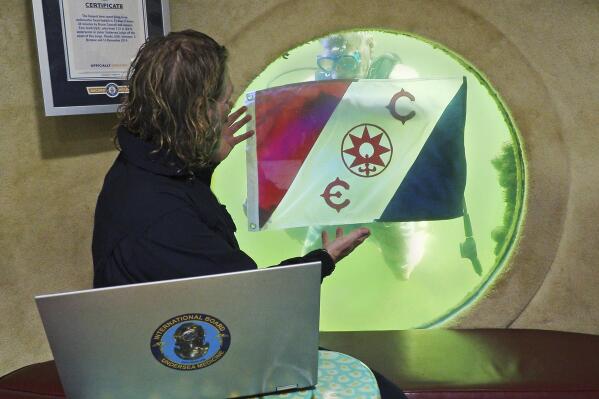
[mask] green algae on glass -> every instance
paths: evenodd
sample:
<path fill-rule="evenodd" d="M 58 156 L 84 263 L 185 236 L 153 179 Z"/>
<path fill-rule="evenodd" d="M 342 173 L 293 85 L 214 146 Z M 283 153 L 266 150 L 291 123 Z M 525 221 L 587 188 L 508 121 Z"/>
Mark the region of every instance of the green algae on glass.
<path fill-rule="evenodd" d="M 425 222 L 410 227 L 411 241 L 402 243 L 406 250 L 420 249 L 420 260 L 409 270 L 398 266 L 387 250 L 395 245 L 391 235 L 379 232 L 380 240 L 369 239 L 351 255 L 339 263 L 333 275 L 325 280 L 322 286 L 321 311 L 321 330 L 377 330 L 431 327 L 441 324 L 476 302 L 508 263 L 511 251 L 516 243 L 522 218 L 525 192 L 525 167 L 522 146 L 517 130 L 505 105 L 486 77 L 471 64 L 454 52 L 439 44 L 409 33 L 375 30 L 361 30 L 365 35 L 372 38 L 374 58 L 390 53 L 400 58 L 405 76 L 423 78 L 466 77 L 468 81 L 468 97 L 465 133 L 465 145 L 468 173 L 465 195 L 483 275 L 475 274 L 471 262 L 460 256 L 460 243 L 464 241 L 464 224 L 462 218 Z M 247 222 L 243 208 L 246 195 L 245 151 L 241 144 L 232 152 L 229 159 L 217 168 L 213 181 L 214 191 L 232 215 L 239 229 L 237 235 L 240 246 L 262 266 L 275 264 L 286 258 L 300 255 L 318 242 L 308 240 L 306 228 L 251 233 L 246 230 Z M 317 70 L 316 58 L 323 50 L 322 41 L 315 39 L 287 51 L 275 60 L 250 83 L 245 92 L 314 79 Z M 244 93 L 237 101 L 238 106 L 243 105 Z"/>
<path fill-rule="evenodd" d="M 492 233 L 492 237 L 497 243 L 494 251 L 496 255 L 500 255 L 508 237 L 514 216 L 516 206 L 517 192 L 517 177 L 516 162 L 513 148 L 511 144 L 505 144 L 500 155 L 491 161 L 493 165 L 497 170 L 499 183 L 504 190 L 504 200 L 506 204 L 505 211 L 503 218 L 503 224 L 495 228 Z"/>

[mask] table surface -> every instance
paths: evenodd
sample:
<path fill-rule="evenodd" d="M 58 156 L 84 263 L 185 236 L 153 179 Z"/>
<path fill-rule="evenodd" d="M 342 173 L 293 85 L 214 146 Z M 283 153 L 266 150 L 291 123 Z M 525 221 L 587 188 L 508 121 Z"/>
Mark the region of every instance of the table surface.
<path fill-rule="evenodd" d="M 481 392 L 510 392 L 511 397 L 534 397 L 525 395 L 515 396 L 516 392 L 544 392 L 546 397 L 585 397 L 599 398 L 599 336 L 564 332 L 533 330 L 493 329 L 458 330 L 434 329 L 430 330 L 344 332 L 321 332 L 320 343 L 322 347 L 352 356 L 398 385 L 411 397 L 424 398 L 441 397 L 434 392 L 442 393 L 449 399 L 448 392 L 470 398 L 465 393 L 477 395 Z M 46 362 L 25 367 L 0 378 L 0 398 L 5 399 L 7 393 L 15 393 L 14 398 L 64 398 L 54 362 Z M 555 396 L 547 396 L 552 391 Z"/>
<path fill-rule="evenodd" d="M 359 359 L 372 369 L 403 388 L 405 392 L 460 390 L 533 391 L 590 391 L 599 393 L 599 336 L 586 334 L 540 330 L 494 329 L 452 330 L 448 329 L 431 329 L 425 330 L 342 332 L 320 332 L 320 345 L 325 348 L 347 354 Z"/>
<path fill-rule="evenodd" d="M 332 351 L 320 350 L 319 354 L 318 369 L 318 383 L 314 389 L 262 396 L 266 399 L 324 399 L 331 398 L 376 399 L 380 398 L 376 380 L 370 369 L 360 361 L 348 355 Z M 51 361 L 28 366 L 0 378 L 0 399 L 6 399 L 46 399 L 65 398 L 54 362 Z"/>

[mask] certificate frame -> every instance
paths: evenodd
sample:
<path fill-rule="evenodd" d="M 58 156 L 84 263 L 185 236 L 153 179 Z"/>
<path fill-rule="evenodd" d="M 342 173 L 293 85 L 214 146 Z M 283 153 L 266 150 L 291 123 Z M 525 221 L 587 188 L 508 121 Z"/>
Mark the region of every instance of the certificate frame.
<path fill-rule="evenodd" d="M 75 1 L 73 0 L 32 0 L 41 80 L 43 95 L 45 115 L 52 116 L 110 113 L 116 112 L 124 94 L 128 93 L 128 87 L 126 79 L 121 78 L 85 79 L 74 80 L 69 78 L 69 70 L 66 41 L 65 26 L 62 8 L 63 1 Z M 140 0 L 143 7 L 144 29 L 145 39 L 165 35 L 170 31 L 170 21 L 169 0 Z M 112 3 L 124 3 L 128 0 L 112 0 Z"/>

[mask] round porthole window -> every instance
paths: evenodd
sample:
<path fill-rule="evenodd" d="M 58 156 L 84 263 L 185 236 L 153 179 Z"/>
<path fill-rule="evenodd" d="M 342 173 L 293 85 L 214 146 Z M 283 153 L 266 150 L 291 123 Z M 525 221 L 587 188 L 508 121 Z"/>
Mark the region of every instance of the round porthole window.
<path fill-rule="evenodd" d="M 500 97 L 480 71 L 461 57 L 440 44 L 406 33 L 373 30 L 341 32 L 310 41 L 283 54 L 254 79 L 237 102 L 237 106 L 243 105 L 246 95 L 257 91 L 302 82 L 333 80 L 351 80 L 358 83 L 368 80 L 417 82 L 431 85 L 431 98 L 454 96 L 443 92 L 449 85 L 435 89 L 434 82 L 460 78 L 465 92 L 465 121 L 463 131 L 463 145 L 465 182 L 458 215 L 445 218 L 421 216 L 402 222 L 368 224 L 374 234 L 360 247 L 337 265 L 336 272 L 322 284 L 321 313 L 321 331 L 401 329 L 431 327 L 446 321 L 477 301 L 505 267 L 522 221 L 525 190 L 525 165 L 522 146 L 517 129 Z M 335 226 L 311 226 L 255 232 L 247 230 L 248 218 L 243 207 L 247 197 L 245 151 L 241 144 L 217 170 L 213 179 L 213 189 L 232 215 L 238 227 L 237 237 L 241 247 L 261 265 L 268 266 L 290 257 L 297 256 L 319 246 L 320 233 L 324 228 L 334 232 Z M 345 138 L 340 148 L 346 166 L 356 178 L 389 172 L 383 168 L 403 155 L 391 145 L 382 124 L 356 125 L 354 134 Z M 396 91 L 389 104 L 390 115 L 408 127 L 411 109 L 402 107 L 412 101 L 410 90 Z M 376 171 L 369 161 L 379 156 L 381 166 Z M 361 156 L 367 160 L 361 163 L 355 160 Z M 368 155 L 359 155 L 363 146 Z"/>

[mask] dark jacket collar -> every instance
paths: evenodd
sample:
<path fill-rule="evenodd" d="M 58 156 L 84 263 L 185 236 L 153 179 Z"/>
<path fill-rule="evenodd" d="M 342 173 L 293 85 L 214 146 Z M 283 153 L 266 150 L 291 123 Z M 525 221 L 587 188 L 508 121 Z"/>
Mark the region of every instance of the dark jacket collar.
<path fill-rule="evenodd" d="M 118 142 L 121 149 L 121 154 L 131 163 L 138 167 L 155 174 L 172 177 L 179 177 L 196 178 L 210 186 L 212 175 L 215 167 L 206 168 L 192 172 L 186 169 L 180 159 L 173 154 L 163 149 L 156 151 L 157 147 L 153 143 L 146 142 L 133 134 L 125 126 L 119 126 L 117 133 Z"/>

